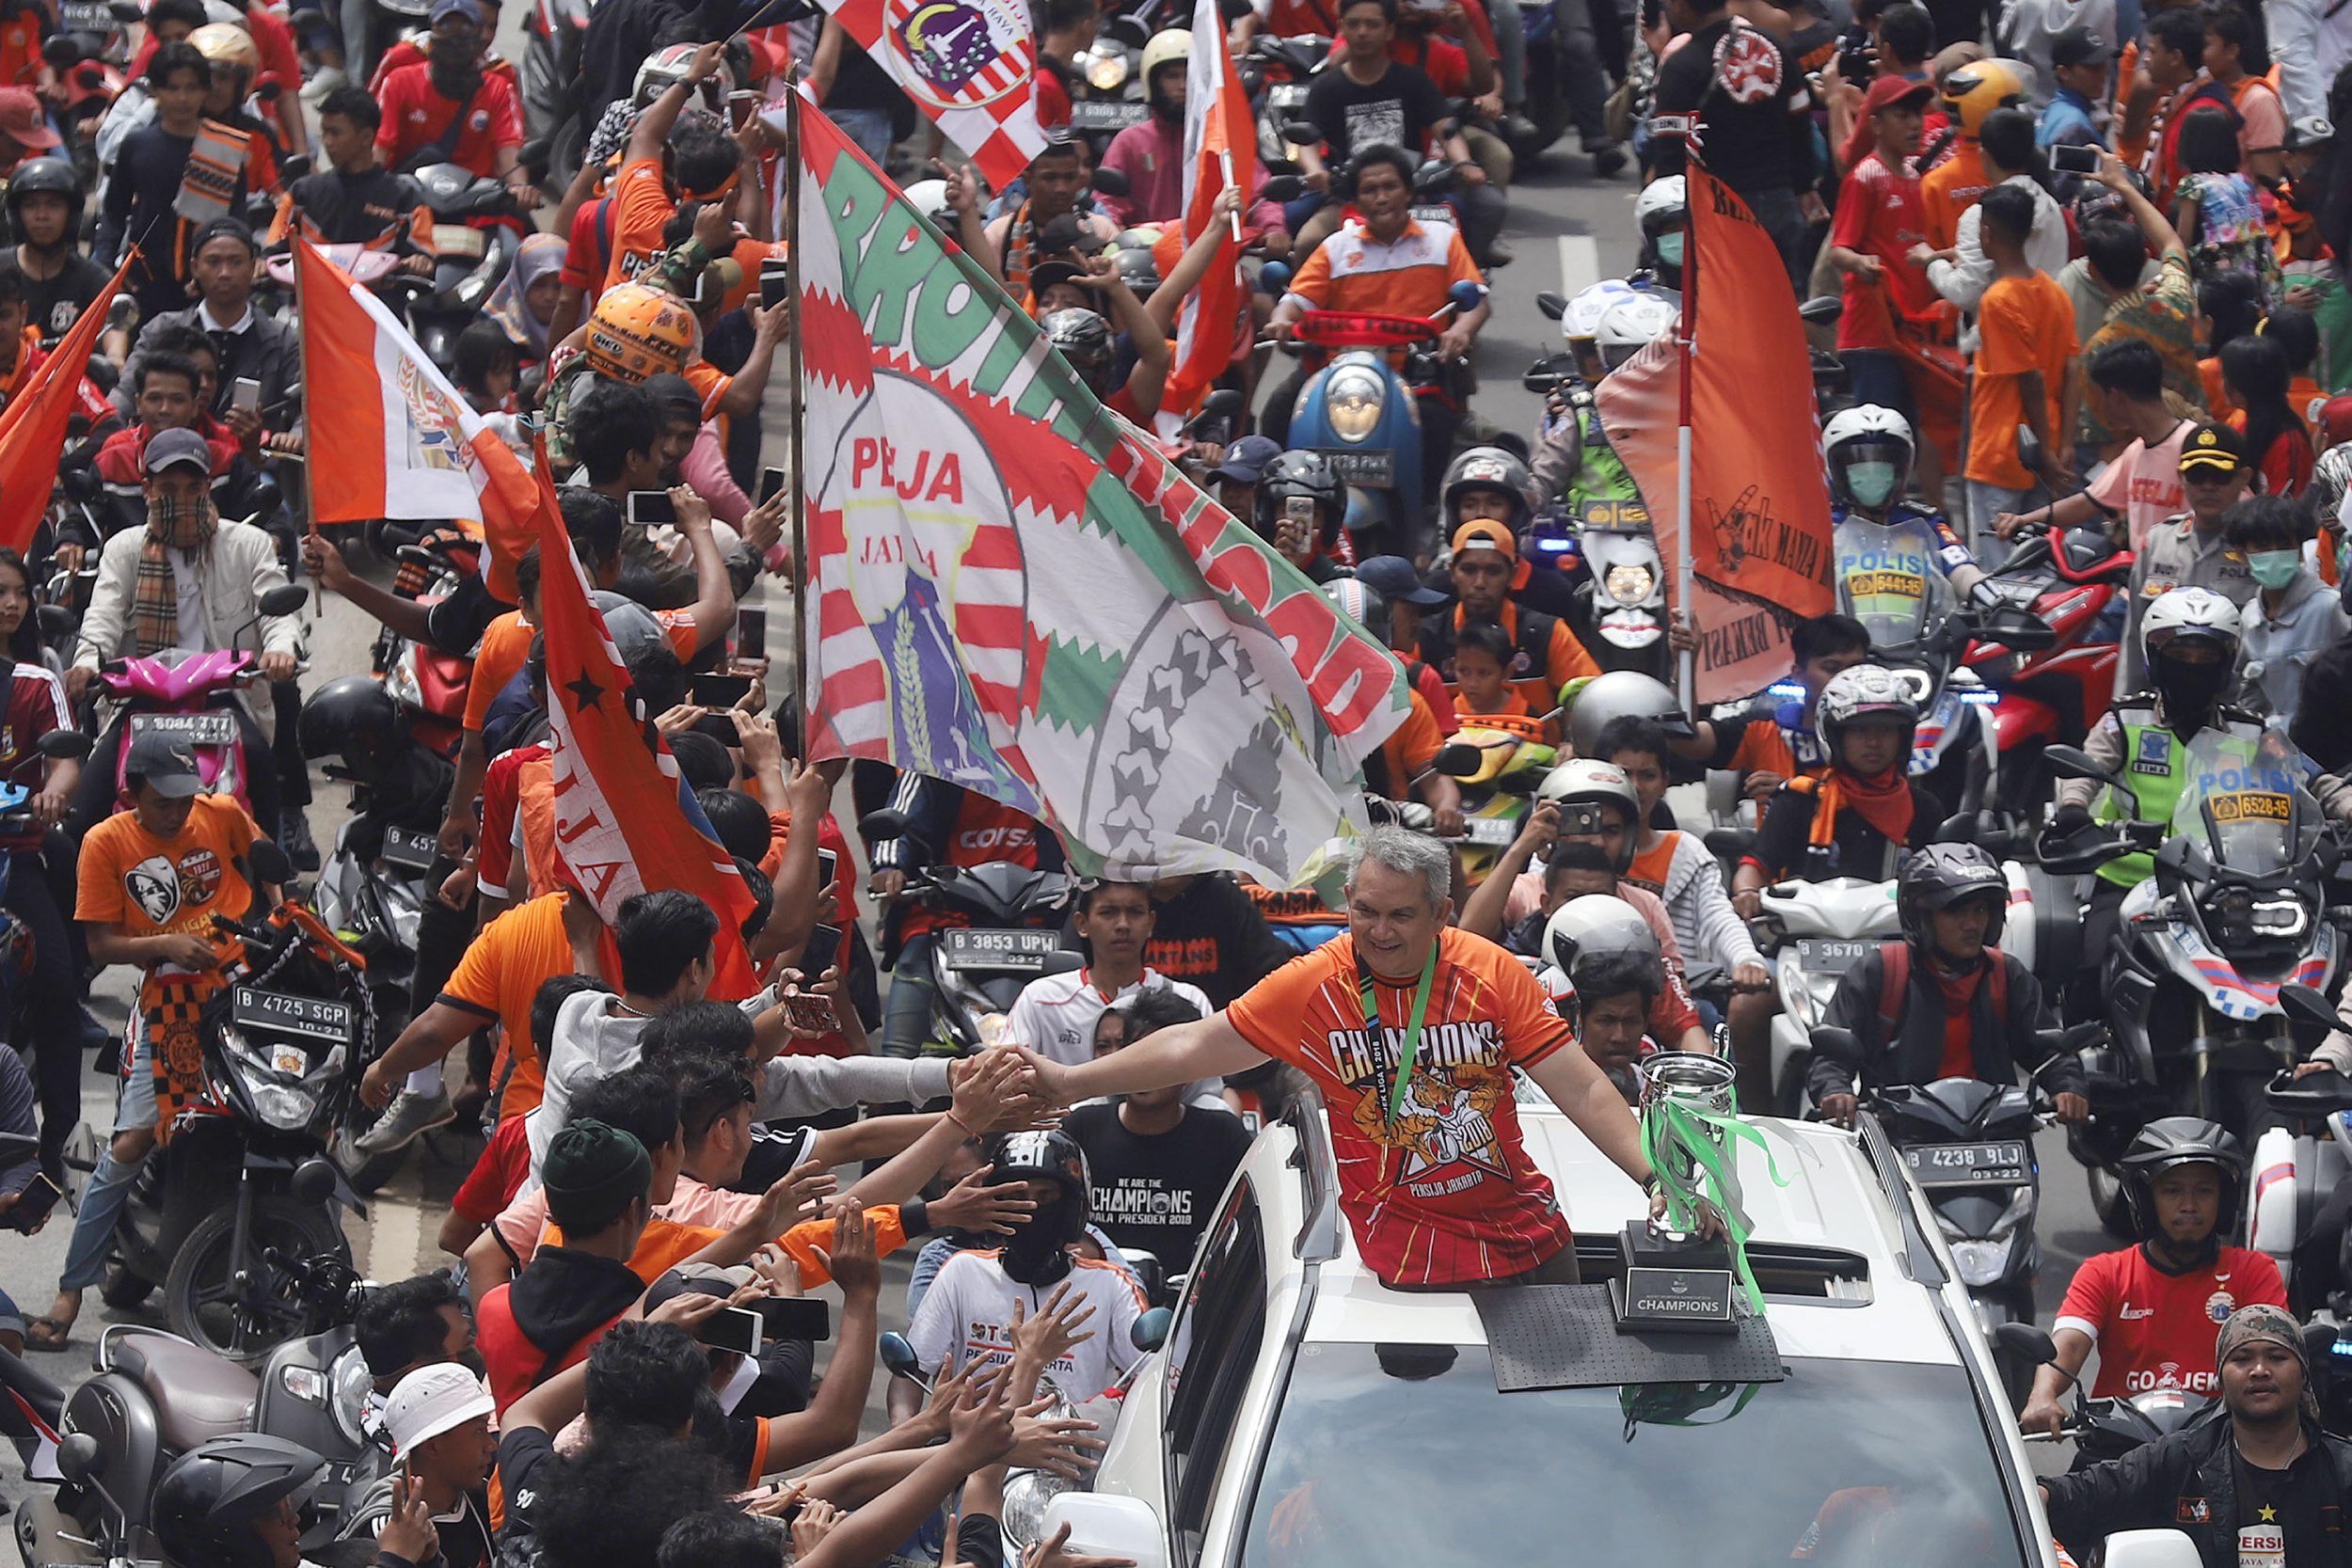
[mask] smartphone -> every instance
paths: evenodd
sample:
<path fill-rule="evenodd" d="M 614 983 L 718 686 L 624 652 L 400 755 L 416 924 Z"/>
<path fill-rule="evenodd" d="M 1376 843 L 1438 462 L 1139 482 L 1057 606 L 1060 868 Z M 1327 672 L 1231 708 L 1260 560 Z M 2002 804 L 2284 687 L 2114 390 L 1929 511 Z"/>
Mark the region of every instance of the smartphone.
<path fill-rule="evenodd" d="M 642 527 L 676 524 L 675 506 L 667 491 L 628 491 L 627 500 L 627 515 L 629 523 Z"/>
<path fill-rule="evenodd" d="M 61 1189 L 44 1174 L 37 1172 L 20 1196 L 16 1204 L 5 1217 L 8 1227 L 27 1233 L 50 1213 L 62 1194 Z"/>
<path fill-rule="evenodd" d="M 842 927 L 820 924 L 812 928 L 798 966 L 804 974 L 819 976 L 837 962 L 843 933 Z"/>
<path fill-rule="evenodd" d="M 793 1028 L 814 1034 L 830 1034 L 839 1028 L 839 1019 L 829 998 L 803 991 L 787 996 L 785 1000 L 787 1020 Z"/>
<path fill-rule="evenodd" d="M 757 1354 L 762 1337 L 763 1322 L 759 1313 L 745 1307 L 731 1307 L 723 1308 L 698 1325 L 695 1338 L 704 1345 L 746 1355 Z"/>
<path fill-rule="evenodd" d="M 261 384 L 258 379 L 247 377 L 237 377 L 232 383 L 231 404 L 234 408 L 251 410 L 259 408 L 261 402 Z"/>
<path fill-rule="evenodd" d="M 761 1319 L 764 1338 L 770 1339 L 824 1340 L 830 1338 L 830 1315 L 827 1303 L 821 1298 L 797 1297 L 770 1297 L 755 1301 L 748 1309 Z"/>
<path fill-rule="evenodd" d="M 2049 149 L 2049 162 L 2055 171 L 2085 175 L 2095 174 L 2100 166 L 2099 149 L 2090 145 L 2057 145 Z"/>
<path fill-rule="evenodd" d="M 691 677 L 691 701 L 697 705 L 712 709 L 732 708 L 749 693 L 752 684 L 751 676 L 721 673 L 697 673 Z"/>
<path fill-rule="evenodd" d="M 763 508 L 786 488 L 787 475 L 781 467 L 770 467 L 763 469 L 755 496 L 755 504 Z"/>
<path fill-rule="evenodd" d="M 790 296 L 790 277 L 787 263 L 772 259 L 762 263 L 759 280 L 760 296 L 762 309 L 771 309 Z"/>
<path fill-rule="evenodd" d="M 818 852 L 818 882 L 820 890 L 833 885 L 837 874 L 837 856 L 834 850 L 821 848 Z"/>
<path fill-rule="evenodd" d="M 736 650 L 738 657 L 754 658 L 764 657 L 767 637 L 765 610 L 760 608 L 739 609 L 735 629 Z"/>

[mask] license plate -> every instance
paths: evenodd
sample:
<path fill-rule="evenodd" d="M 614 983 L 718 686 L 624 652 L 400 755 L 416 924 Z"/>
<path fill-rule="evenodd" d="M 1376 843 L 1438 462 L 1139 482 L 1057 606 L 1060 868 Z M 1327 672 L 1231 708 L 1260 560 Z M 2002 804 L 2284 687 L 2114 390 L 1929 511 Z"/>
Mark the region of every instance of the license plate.
<path fill-rule="evenodd" d="M 68 0 L 60 8 L 61 23 L 65 31 L 106 35 L 119 29 L 105 0 Z"/>
<path fill-rule="evenodd" d="M 215 709 L 193 713 L 140 713 L 133 715 L 131 732 L 133 739 L 149 733 L 163 733 L 182 738 L 193 745 L 218 746 L 231 744 L 237 739 L 238 732 L 235 716 L 229 711 Z"/>
<path fill-rule="evenodd" d="M 1498 818 L 1471 817 L 1465 820 L 1463 838 L 1466 843 L 1484 847 L 1507 848 L 1518 837 L 1521 824 L 1516 818 Z"/>
<path fill-rule="evenodd" d="M 1454 211 L 1449 205 L 1441 204 L 1416 205 L 1409 209 L 1409 214 L 1413 221 L 1422 224 L 1438 223 L 1453 225 L 1456 219 Z"/>
<path fill-rule="evenodd" d="M 1800 964 L 1805 971 L 1816 973 L 1841 973 L 1876 949 L 1881 943 L 1867 941 L 1801 939 L 1799 945 Z"/>
<path fill-rule="evenodd" d="M 1074 131 L 1117 131 L 1143 121 L 1149 115 L 1149 105 L 1139 102 L 1113 101 L 1081 101 L 1071 104 L 1071 128 Z"/>
<path fill-rule="evenodd" d="M 232 993 L 232 1021 L 241 1027 L 263 1029 L 339 1043 L 347 1043 L 354 1037 L 354 1010 L 342 1001 L 264 991 L 240 985 Z"/>
<path fill-rule="evenodd" d="M 1327 449 L 1318 449 L 1338 478 L 1344 483 L 1384 486 L 1393 483 L 1394 461 L 1392 452 L 1376 450 Z"/>
<path fill-rule="evenodd" d="M 1907 1147 L 1902 1151 L 1915 1180 L 1924 1186 L 1963 1186 L 2021 1183 L 2028 1179 L 2030 1168 L 2026 1143 L 2014 1141 Z"/>
<path fill-rule="evenodd" d="M 951 969 L 983 969 L 1041 972 L 1048 956 L 1059 949 L 1058 938 L 1055 932 L 1038 930 L 951 929 L 940 933 L 944 962 Z"/>
<path fill-rule="evenodd" d="M 422 872 L 430 867 L 437 851 L 437 840 L 434 833 L 389 826 L 385 831 L 380 858 L 387 865 Z"/>
<path fill-rule="evenodd" d="M 486 237 L 482 231 L 464 225 L 435 224 L 431 227 L 430 244 L 433 254 L 438 259 L 479 260 L 486 253 Z"/>

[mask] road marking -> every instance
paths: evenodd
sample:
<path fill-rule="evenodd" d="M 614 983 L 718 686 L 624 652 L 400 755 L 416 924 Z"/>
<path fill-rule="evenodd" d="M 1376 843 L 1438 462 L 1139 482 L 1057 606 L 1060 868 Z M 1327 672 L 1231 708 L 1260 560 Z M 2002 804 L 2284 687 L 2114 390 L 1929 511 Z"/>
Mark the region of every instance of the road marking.
<path fill-rule="evenodd" d="M 1593 236 L 1580 234 L 1565 234 L 1558 237 L 1563 297 L 1572 299 L 1584 289 L 1601 279 L 1597 245 Z"/>
<path fill-rule="evenodd" d="M 422 1236 L 422 1200 L 414 1163 L 404 1168 L 401 1178 L 374 1195 L 368 1202 L 368 1222 L 360 1228 L 366 1240 L 365 1257 L 357 1260 L 363 1277 L 387 1282 L 406 1279 L 417 1273 Z"/>

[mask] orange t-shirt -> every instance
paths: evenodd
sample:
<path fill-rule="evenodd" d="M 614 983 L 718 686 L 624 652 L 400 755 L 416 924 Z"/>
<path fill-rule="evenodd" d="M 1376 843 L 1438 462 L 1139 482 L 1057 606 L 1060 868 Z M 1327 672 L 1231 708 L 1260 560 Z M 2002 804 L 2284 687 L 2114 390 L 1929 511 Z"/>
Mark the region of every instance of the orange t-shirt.
<path fill-rule="evenodd" d="M 544 1069 L 531 1034 L 531 1006 L 540 986 L 553 975 L 575 973 L 575 959 L 563 917 L 566 893 L 557 892 L 532 898 L 495 918 L 475 936 L 436 1001 L 500 1023 L 502 1048 L 513 1059 L 513 1070 L 501 1100 L 500 1119 L 536 1109 L 544 1094 Z M 618 963 L 608 936 L 599 939 L 599 966 L 606 980 L 617 983 Z"/>
<path fill-rule="evenodd" d="M 1352 221 L 1303 261 L 1287 290 L 1321 309 L 1417 316 L 1429 316 L 1446 303 L 1448 292 L 1456 282 L 1485 282 L 1458 230 L 1446 224 L 1423 225 L 1410 219 L 1393 245 L 1379 245 L 1359 224 Z"/>
<path fill-rule="evenodd" d="M 484 630 L 471 668 L 462 723 L 465 730 L 481 733 L 490 704 L 526 664 L 535 630 L 516 609 L 495 617 Z"/>
<path fill-rule="evenodd" d="M 180 933 L 210 936 L 215 913 L 243 920 L 253 901 L 253 891 L 237 863 L 262 832 L 232 796 L 199 795 L 183 830 L 171 839 L 159 838 L 140 826 L 135 812 L 119 812 L 93 827 L 84 838 L 79 858 L 74 918 L 80 922 L 117 926 L 132 939 Z"/>
<path fill-rule="evenodd" d="M 1339 937 L 1263 979 L 1226 1010 L 1230 1022 L 1253 1048 L 1305 1071 L 1324 1090 L 1339 1171 L 1341 1200 L 1366 1262 L 1387 1283 L 1442 1285 L 1514 1276 L 1536 1268 L 1573 1242 L 1549 1183 L 1523 1151 L 1510 1069 L 1534 1066 L 1575 1041 L 1532 974 L 1502 947 L 1453 927 L 1439 932 L 1424 1025 L 1399 1118 L 1390 1121 L 1388 1099 L 1412 1011 L 1416 984 L 1372 983 L 1382 1039 L 1369 1042 L 1353 936 Z"/>
<path fill-rule="evenodd" d="M 610 186 L 612 217 L 609 263 L 601 287 L 607 290 L 632 278 L 664 250 L 661 232 L 677 211 L 679 204 L 667 189 L 660 158 L 627 161 Z"/>
<path fill-rule="evenodd" d="M 2026 419 L 2022 376 L 2038 370 L 2042 377 L 2046 434 L 2058 436 L 2060 401 L 2069 366 L 2078 351 L 2072 303 L 2062 288 L 2044 274 L 1995 280 L 1981 298 L 1979 316 L 1980 343 L 1976 356 L 1970 412 L 1971 440 L 1963 476 L 1971 481 L 2019 490 L 2036 483 L 2017 456 L 2017 431 Z"/>
<path fill-rule="evenodd" d="M 1404 799 L 1414 777 L 1425 768 L 1444 742 L 1433 710 L 1418 690 L 1408 688 L 1408 715 L 1382 744 L 1381 752 L 1390 775 L 1389 784 L 1396 799 Z"/>
<path fill-rule="evenodd" d="M 1924 211 L 1929 245 L 1937 249 L 1949 249 L 1956 244 L 1959 217 L 1975 204 L 1989 184 L 1978 142 L 1963 138 L 1956 140 L 1949 157 L 1921 178 L 1921 203 Z"/>

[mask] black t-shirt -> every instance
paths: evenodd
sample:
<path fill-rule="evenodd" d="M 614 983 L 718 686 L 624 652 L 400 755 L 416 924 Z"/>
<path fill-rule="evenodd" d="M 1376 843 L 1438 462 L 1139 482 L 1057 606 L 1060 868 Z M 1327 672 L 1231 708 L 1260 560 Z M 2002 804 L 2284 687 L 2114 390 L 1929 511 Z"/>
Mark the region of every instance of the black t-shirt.
<path fill-rule="evenodd" d="M 0 252 L 0 271 L 19 277 L 25 296 L 25 323 L 39 329 L 45 342 L 53 343 L 68 330 L 110 280 L 110 272 L 77 251 L 69 253 L 62 268 L 53 277 L 36 277 L 24 272 L 14 246 Z"/>
<path fill-rule="evenodd" d="M 1322 131 L 1328 143 L 1327 157 L 1335 164 L 1349 158 L 1355 149 L 1382 144 L 1397 146 L 1415 157 L 1426 151 L 1431 128 L 1447 118 L 1446 100 L 1430 77 L 1417 67 L 1391 62 L 1384 76 L 1369 86 L 1354 82 L 1343 67 L 1336 64 L 1314 76 L 1306 100 L 1306 117 Z"/>
<path fill-rule="evenodd" d="M 1087 1152 L 1090 1178 L 1092 1219 L 1122 1251 L 1136 1247 L 1153 1253 L 1169 1274 L 1186 1271 L 1216 1201 L 1252 1142 L 1239 1118 L 1224 1111 L 1189 1107 L 1174 1129 L 1165 1133 L 1142 1136 L 1125 1126 L 1114 1103 L 1089 1103 L 1068 1112 L 1063 1126 Z"/>
<path fill-rule="evenodd" d="M 510 1429 L 501 1433 L 497 1450 L 496 1466 L 505 1505 L 501 1541 L 525 1543 L 532 1538 L 532 1512 L 537 1497 L 537 1481 L 544 1479 L 545 1468 L 556 1461 L 557 1454 L 552 1435 L 540 1428 Z"/>
<path fill-rule="evenodd" d="M 2296 1568 L 2336 1560 L 2335 1543 L 2322 1516 L 2325 1497 L 2332 1488 L 2332 1468 L 2325 1450 L 2313 1445 L 2283 1471 L 2254 1466 L 2235 1453 L 2233 1460 L 2236 1488 L 2237 1568 Z"/>
<path fill-rule="evenodd" d="M 353 174 L 331 168 L 304 177 L 291 186 L 291 198 L 328 244 L 368 244 L 406 224 L 416 210 L 426 203 L 423 193 L 413 178 L 377 166 Z"/>
<path fill-rule="evenodd" d="M 1770 800 L 1755 855 L 1773 877 L 1811 880 L 1841 877 L 1876 880 L 1892 879 L 1899 855 L 1890 855 L 1887 839 L 1850 804 L 1839 808 L 1831 828 L 1827 867 L 1818 867 L 1807 847 L 1820 800 L 1817 794 L 1784 788 Z M 1941 822 L 1941 810 L 1933 797 L 1915 783 L 1911 786 L 1913 813 L 1905 848 L 1926 845 Z"/>
<path fill-rule="evenodd" d="M 1222 1009 L 1261 979 L 1296 955 L 1273 935 L 1252 900 L 1229 877 L 1202 874 L 1171 899 L 1154 900 L 1155 919 L 1153 936 L 1145 950 L 1145 964 L 1168 978 L 1189 982 L 1206 993 L 1213 1006 Z"/>
<path fill-rule="evenodd" d="M 1708 171 L 1743 197 L 1764 189 L 1805 190 L 1815 178 L 1812 118 L 1800 110 L 1809 103 L 1810 88 L 1788 50 L 1760 30 L 1745 24 L 1719 71 L 1716 56 L 1735 23 L 1727 17 L 1698 30 L 1659 66 L 1653 113 L 1661 116 L 1699 114 Z M 1652 143 L 1652 156 L 1661 174 L 1684 173 L 1683 149 L 1679 140 L 1662 135 Z"/>

